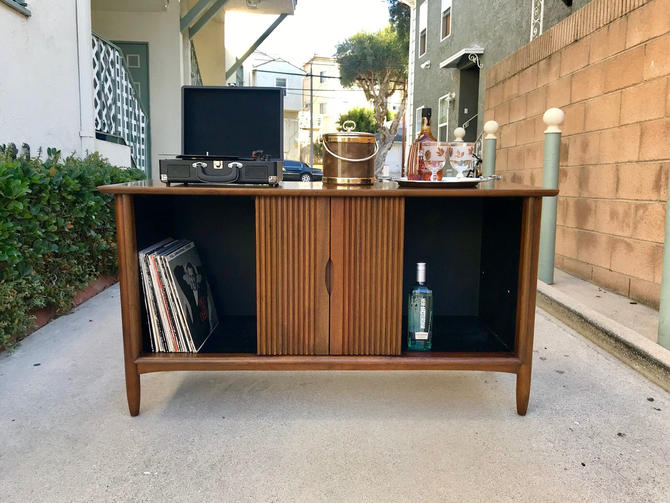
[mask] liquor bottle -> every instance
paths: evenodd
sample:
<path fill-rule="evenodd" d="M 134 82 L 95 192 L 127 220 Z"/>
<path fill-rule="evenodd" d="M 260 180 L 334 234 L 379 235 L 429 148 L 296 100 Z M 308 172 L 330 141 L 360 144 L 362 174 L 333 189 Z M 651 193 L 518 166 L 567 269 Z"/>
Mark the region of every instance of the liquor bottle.
<path fill-rule="evenodd" d="M 432 114 L 431 108 L 424 108 L 421 110 L 422 122 L 422 127 L 420 132 L 416 140 L 417 142 L 432 141 L 432 142 L 436 141 L 435 137 L 432 134 L 430 125 L 430 121 Z"/>
<path fill-rule="evenodd" d="M 408 305 L 408 350 L 413 351 L 430 351 L 432 346 L 433 303 L 433 291 L 426 286 L 426 263 L 417 263 L 417 283 L 411 291 L 409 296 Z"/>
<path fill-rule="evenodd" d="M 407 176 L 409 180 L 431 180 L 432 173 L 430 167 L 430 147 L 421 144 L 425 142 L 436 142 L 431 130 L 430 123 L 432 112 L 430 108 L 423 108 L 421 111 L 422 126 L 419 134 L 410 148 L 408 163 Z M 437 179 L 441 179 L 441 172 Z"/>

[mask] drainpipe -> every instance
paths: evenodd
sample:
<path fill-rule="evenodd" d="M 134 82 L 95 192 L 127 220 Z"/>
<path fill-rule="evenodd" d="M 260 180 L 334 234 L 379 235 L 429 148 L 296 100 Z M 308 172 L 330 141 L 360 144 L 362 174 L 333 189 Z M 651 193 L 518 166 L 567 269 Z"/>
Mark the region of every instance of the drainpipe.
<path fill-rule="evenodd" d="M 79 133 L 81 144 L 81 156 L 95 151 L 95 111 L 93 95 L 93 76 L 92 43 L 91 4 L 91 0 L 76 0 L 77 51 L 78 61 L 79 92 L 80 106 L 80 129 Z"/>
<path fill-rule="evenodd" d="M 664 248 L 662 270 L 662 276 L 659 315 L 658 343 L 665 348 L 670 349 L 670 245 L 667 244 L 670 237 L 670 196 L 666 202 L 666 211 Z"/>
<path fill-rule="evenodd" d="M 557 211 L 557 196 L 543 197 L 542 209 L 539 260 L 539 279 L 548 284 L 554 284 L 554 269 Z M 544 113 L 543 120 L 548 127 L 545 131 L 543 170 L 543 188 L 554 189 L 558 188 L 561 136 L 559 125 L 563 123 L 565 115 L 561 109 L 551 108 Z"/>

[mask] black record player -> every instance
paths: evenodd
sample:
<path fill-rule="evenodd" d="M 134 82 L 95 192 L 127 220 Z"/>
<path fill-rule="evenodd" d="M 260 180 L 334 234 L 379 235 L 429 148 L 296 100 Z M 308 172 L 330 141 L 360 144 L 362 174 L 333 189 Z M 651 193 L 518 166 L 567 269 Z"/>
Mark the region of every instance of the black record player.
<path fill-rule="evenodd" d="M 283 144 L 283 102 L 284 90 L 280 88 L 238 87 L 213 87 L 183 86 L 182 91 L 182 154 L 175 159 L 160 160 L 160 180 L 168 185 L 172 183 L 197 184 L 262 184 L 277 185 L 282 178 Z"/>

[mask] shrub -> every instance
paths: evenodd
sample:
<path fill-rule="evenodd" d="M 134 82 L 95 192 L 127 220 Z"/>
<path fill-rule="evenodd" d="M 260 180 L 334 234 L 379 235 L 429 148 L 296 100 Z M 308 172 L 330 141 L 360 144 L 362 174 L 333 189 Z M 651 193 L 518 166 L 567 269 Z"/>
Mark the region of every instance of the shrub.
<path fill-rule="evenodd" d="M 35 324 L 31 313 L 35 308 L 54 306 L 60 314 L 70 309 L 75 294 L 98 276 L 117 272 L 115 225 L 112 196 L 97 192 L 96 186 L 140 179 L 145 177 L 139 169 L 117 169 L 96 153 L 81 159 L 72 156 L 63 160 L 57 149 L 48 149 L 46 159 L 31 158 L 29 153 L 18 155 L 15 147 L 0 146 L 0 300 L 0 346 L 9 347 Z"/>
<path fill-rule="evenodd" d="M 356 123 L 355 131 L 360 132 L 376 133 L 378 130 L 378 126 L 376 123 L 375 113 L 373 109 L 361 107 L 355 107 L 343 114 L 339 115 L 337 129 L 340 132 L 345 121 L 352 120 Z"/>
<path fill-rule="evenodd" d="M 355 107 L 345 113 L 340 115 L 338 119 L 337 131 L 342 131 L 342 126 L 346 120 L 353 120 L 356 124 L 355 131 L 362 132 L 377 133 L 379 129 L 379 125 L 376 123 L 376 119 L 374 109 L 362 107 Z M 386 120 L 392 120 L 397 113 L 389 111 L 386 112 Z"/>

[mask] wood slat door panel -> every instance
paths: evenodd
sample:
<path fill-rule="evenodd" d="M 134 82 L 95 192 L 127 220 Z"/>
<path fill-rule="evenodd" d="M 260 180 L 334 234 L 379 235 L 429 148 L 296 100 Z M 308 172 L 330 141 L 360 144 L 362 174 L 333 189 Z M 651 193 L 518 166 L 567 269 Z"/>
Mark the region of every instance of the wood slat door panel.
<path fill-rule="evenodd" d="M 402 281 L 404 230 L 404 198 L 332 197 L 330 206 L 331 232 L 330 242 L 332 266 L 332 284 L 330 300 L 330 354 L 355 355 L 399 355 L 402 350 L 401 320 L 402 314 Z"/>
<path fill-rule="evenodd" d="M 329 299 L 326 283 L 326 274 L 330 250 L 330 199 L 322 197 L 297 197 L 259 196 L 255 198 L 256 222 L 257 292 L 257 351 L 259 355 L 328 355 L 329 317 L 328 307 Z"/>

